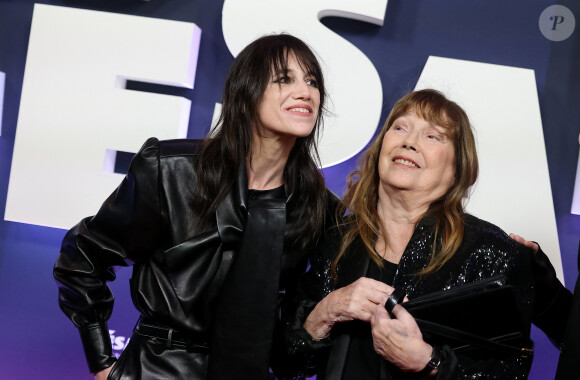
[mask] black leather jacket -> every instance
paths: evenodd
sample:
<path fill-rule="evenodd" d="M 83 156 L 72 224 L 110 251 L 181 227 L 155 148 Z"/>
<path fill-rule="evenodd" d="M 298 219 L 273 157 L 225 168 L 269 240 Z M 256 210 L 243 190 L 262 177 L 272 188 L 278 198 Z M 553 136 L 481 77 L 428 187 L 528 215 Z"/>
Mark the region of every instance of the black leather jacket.
<path fill-rule="evenodd" d="M 512 240 L 498 227 L 470 215 L 466 215 L 464 239 L 458 251 L 441 269 L 432 274 L 419 277 L 412 275 L 427 265 L 433 242 L 433 219 L 427 216 L 418 224 L 401 258 L 393 283 L 393 288 L 404 288 L 410 299 L 436 291 L 447 289 L 499 275 L 506 275 L 509 283 L 517 289 L 518 305 L 528 329 L 532 322 L 542 329 L 556 344 L 562 341 L 572 295 L 558 280 L 554 269 L 545 255 L 541 250 L 534 255 L 526 248 Z M 331 337 L 321 341 L 312 341 L 302 326 L 309 313 L 320 300 L 333 290 L 347 285 L 366 275 L 370 260 L 360 239 L 355 240 L 337 268 L 338 281 L 335 285 L 330 276 L 330 267 L 340 244 L 340 235 L 336 230 L 332 237 L 328 235 L 322 253 L 313 259 L 311 267 L 299 286 L 299 297 L 295 305 L 295 320 L 287 326 L 288 353 L 293 357 L 294 378 L 301 378 L 316 373 L 318 379 L 341 379 L 350 341 L 349 327 L 335 325 Z M 524 359 L 518 357 L 486 360 L 457 353 L 444 346 L 444 360 L 437 375 L 436 379 L 461 379 L 484 378 L 513 379 L 527 378 L 532 358 Z M 390 371 L 393 379 L 414 378 L 412 374 L 406 374 L 391 366 Z"/>
<path fill-rule="evenodd" d="M 201 141 L 187 140 L 158 141 L 153 138 L 148 140 L 133 160 L 128 174 L 116 191 L 106 200 L 96 215 L 83 220 L 66 234 L 60 255 L 54 269 L 54 275 L 60 288 L 59 299 L 60 307 L 79 329 L 90 370 L 95 372 L 111 366 L 116 360 L 112 353 L 107 323 L 112 311 L 113 297 L 105 282 L 115 280 L 115 267 L 132 265 L 131 294 L 133 303 L 142 315 L 171 327 L 201 346 L 209 345 L 216 301 L 233 257 L 223 253 L 233 247 L 225 247 L 232 231 L 232 210 L 229 204 L 218 206 L 215 223 L 202 234 L 195 234 L 194 225 L 198 214 L 191 206 L 192 194 L 196 181 L 194 164 Z M 297 279 L 305 271 L 309 252 L 284 252 L 282 258 L 279 295 L 294 295 Z M 203 378 L 207 360 L 207 354 L 189 353 L 193 368 L 187 370 L 190 378 Z M 231 191 L 241 202 L 245 202 L 247 190 L 245 171 L 241 171 Z M 333 215 L 337 197 L 329 193 L 329 215 Z M 293 189 L 286 189 L 291 196 Z"/>

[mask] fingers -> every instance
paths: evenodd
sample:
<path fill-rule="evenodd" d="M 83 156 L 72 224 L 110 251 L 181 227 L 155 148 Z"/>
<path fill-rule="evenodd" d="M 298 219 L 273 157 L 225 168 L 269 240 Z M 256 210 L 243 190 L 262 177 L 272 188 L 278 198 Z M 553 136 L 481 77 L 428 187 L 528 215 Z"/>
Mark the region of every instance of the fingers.
<path fill-rule="evenodd" d="M 525 239 L 520 236 L 510 232 L 509 237 L 521 244 L 523 244 L 527 241 Z"/>
<path fill-rule="evenodd" d="M 384 308 L 385 307 L 377 306 L 371 320 L 371 331 L 373 339 L 373 346 L 376 352 L 384 358 L 397 366 L 404 371 L 416 372 L 424 368 L 428 360 L 432 350 L 431 346 L 425 342 L 415 320 L 409 312 L 402 305 L 398 304 L 393 309 L 393 313 L 396 317 L 392 319 Z"/>
<path fill-rule="evenodd" d="M 400 304 L 396 304 L 392 309 L 390 315 L 386 308 L 380 305 L 375 308 L 371 321 L 372 329 L 379 325 L 381 321 L 387 324 L 391 323 L 385 321 L 392 321 L 393 326 L 402 326 L 406 330 L 416 335 L 421 336 L 420 330 L 413 316 Z"/>
<path fill-rule="evenodd" d="M 114 365 L 113 363 L 113 365 L 105 369 L 100 371 L 93 374 L 95 379 L 96 380 L 106 380 Z"/>
<path fill-rule="evenodd" d="M 369 322 L 375 307 L 384 303 L 393 290 L 393 288 L 381 282 L 367 278 L 361 278 L 353 283 L 336 291 L 333 303 L 333 310 L 335 311 L 339 321 L 358 319 Z"/>
<path fill-rule="evenodd" d="M 406 325 L 407 326 L 414 327 L 418 328 L 417 324 L 413 316 L 402 306 L 398 304 L 393 308 L 392 312 L 395 317 L 398 321 L 400 321 Z"/>
<path fill-rule="evenodd" d="M 377 304 L 379 303 L 381 298 L 387 297 L 391 294 L 394 289 L 390 286 L 380 281 L 375 280 L 370 278 L 362 277 L 356 281 L 347 287 L 347 288 L 351 287 L 365 292 L 374 297 L 373 302 Z"/>
<path fill-rule="evenodd" d="M 404 307 L 399 304 L 397 304 L 392 310 L 393 317 L 387 312 L 386 308 L 380 306 L 376 307 L 372 317 L 371 324 L 375 323 L 376 325 L 381 319 L 388 320 L 395 320 L 407 326 L 416 327 L 418 330 L 418 327 L 414 318 Z"/>
<path fill-rule="evenodd" d="M 355 319 L 370 322 L 376 309 L 377 305 L 384 309 L 384 304 L 395 289 L 379 281 L 363 277 L 345 287 L 336 290 L 328 296 L 324 303 L 325 315 L 329 315 L 332 322 L 342 322 Z M 408 301 L 406 296 L 404 300 Z"/>
<path fill-rule="evenodd" d="M 392 319 L 386 309 L 381 305 L 377 305 L 374 310 L 370 320 L 371 328 L 371 329 L 375 330 L 379 329 L 379 325 L 382 323 L 389 323 L 385 321 L 387 321 L 393 320 Z"/>
<path fill-rule="evenodd" d="M 536 254 L 539 249 L 539 245 L 531 241 L 529 241 L 522 237 L 518 235 L 511 233 L 509 235 L 512 239 L 521 244 L 527 247 L 533 251 Z"/>

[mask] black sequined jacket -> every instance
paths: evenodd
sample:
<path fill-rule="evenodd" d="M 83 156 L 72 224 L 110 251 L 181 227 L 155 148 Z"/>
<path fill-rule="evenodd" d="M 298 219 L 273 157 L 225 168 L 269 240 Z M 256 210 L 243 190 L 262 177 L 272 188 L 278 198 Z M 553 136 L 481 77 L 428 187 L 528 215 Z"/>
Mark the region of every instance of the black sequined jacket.
<path fill-rule="evenodd" d="M 419 277 L 412 275 L 426 266 L 432 249 L 434 222 L 432 218 L 426 216 L 417 226 L 403 254 L 394 278 L 393 288 L 404 288 L 410 299 L 436 291 L 448 289 L 498 275 L 505 275 L 509 283 L 517 289 L 519 306 L 528 329 L 532 322 L 542 329 L 554 342 L 562 342 L 566 318 L 571 302 L 571 294 L 557 279 L 554 269 L 543 252 L 532 254 L 528 249 L 512 240 L 499 227 L 470 215 L 466 215 L 464 236 L 461 246 L 452 258 L 436 273 Z M 321 341 L 313 341 L 302 326 L 307 316 L 317 303 L 333 290 L 347 285 L 366 275 L 371 260 L 360 239 L 355 240 L 339 264 L 336 285 L 331 278 L 331 265 L 340 243 L 340 234 L 335 232 L 328 237 L 322 254 L 311 260 L 311 267 L 301 282 L 299 296 L 294 306 L 295 319 L 287 325 L 287 349 L 292 358 L 288 365 L 294 369 L 293 378 L 299 378 L 316 373 L 318 379 L 341 379 L 350 341 L 349 330 L 334 326 L 330 337 Z M 494 360 L 481 360 L 456 353 L 444 345 L 444 362 L 438 371 L 437 379 L 470 379 L 475 378 L 522 379 L 527 377 L 532 360 L 517 357 Z M 395 379 L 413 377 L 395 369 L 391 375 Z"/>
<path fill-rule="evenodd" d="M 96 372 L 112 365 L 116 360 L 112 352 L 107 323 L 112 311 L 114 298 L 106 283 L 115 279 L 115 268 L 133 265 L 133 274 L 130 282 L 132 301 L 141 314 L 181 333 L 201 347 L 207 346 L 210 340 L 216 301 L 232 262 L 231 252 L 236 247 L 228 247 L 231 235 L 240 233 L 240 229 L 232 219 L 247 200 L 247 182 L 245 170 L 240 170 L 228 197 L 218 206 L 214 223 L 202 234 L 194 232 L 198 213 L 191 205 L 196 179 L 194 165 L 201 140 L 182 140 L 160 141 L 153 138 L 148 140 L 133 160 L 128 174 L 118 188 L 104 203 L 96 215 L 83 220 L 69 231 L 63 241 L 61 252 L 54 269 L 54 275 L 59 286 L 59 305 L 79 330 L 90 370 Z M 284 248 L 281 265 L 279 299 L 295 294 L 297 280 L 306 269 L 309 252 L 288 252 Z M 165 360 L 168 366 L 183 364 L 188 378 L 203 378 L 207 362 L 207 353 L 183 352 L 184 357 Z M 137 360 L 147 355 L 163 359 L 168 353 L 136 351 Z M 328 215 L 333 215 L 338 198 L 329 192 Z M 139 364 L 131 378 L 148 378 Z M 287 225 L 297 217 L 289 205 L 286 215 Z M 293 189 L 286 189 L 286 204 L 293 193 Z M 258 239 L 269 231 L 262 231 L 252 238 Z M 158 378 L 162 372 L 157 372 L 149 378 Z"/>

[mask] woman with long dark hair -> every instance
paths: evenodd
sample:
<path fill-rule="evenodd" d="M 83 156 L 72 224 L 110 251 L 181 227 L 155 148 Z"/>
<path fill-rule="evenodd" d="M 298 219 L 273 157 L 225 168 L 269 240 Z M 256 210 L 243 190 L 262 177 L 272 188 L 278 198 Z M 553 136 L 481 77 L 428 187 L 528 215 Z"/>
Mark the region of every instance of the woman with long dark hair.
<path fill-rule="evenodd" d="M 198 379 L 267 378 L 275 332 L 279 324 L 279 307 L 295 290 L 297 277 L 305 270 L 309 253 L 315 250 L 335 203 L 317 167 L 316 139 L 321 125 L 325 99 L 325 90 L 322 72 L 315 56 L 305 43 L 289 35 L 272 35 L 260 38 L 249 45 L 234 60 L 226 79 L 217 131 L 204 141 L 186 140 L 159 141 L 153 138 L 148 140 L 133 160 L 128 174 L 116 191 L 108 198 L 95 216 L 84 219 L 66 234 L 54 273 L 60 289 L 59 298 L 61 308 L 79 329 L 89 368 L 97 378 L 124 379 Z M 112 353 L 107 324 L 113 305 L 113 297 L 105 282 L 115 279 L 113 267 L 133 265 L 131 284 L 132 299 L 141 316 L 129 343 L 117 362 Z"/>

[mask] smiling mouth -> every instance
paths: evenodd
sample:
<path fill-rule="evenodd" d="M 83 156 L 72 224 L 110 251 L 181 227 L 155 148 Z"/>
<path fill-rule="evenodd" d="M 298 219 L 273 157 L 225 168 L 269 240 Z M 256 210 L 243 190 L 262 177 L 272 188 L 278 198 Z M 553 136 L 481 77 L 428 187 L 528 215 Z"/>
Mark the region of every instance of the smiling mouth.
<path fill-rule="evenodd" d="M 291 108 L 287 110 L 293 112 L 297 112 L 309 114 L 312 112 L 309 109 L 305 108 Z"/>
<path fill-rule="evenodd" d="M 411 161 L 401 158 L 397 158 L 393 160 L 393 162 L 407 166 L 416 167 L 416 168 L 420 168 L 417 164 Z"/>

